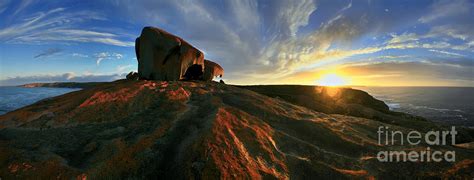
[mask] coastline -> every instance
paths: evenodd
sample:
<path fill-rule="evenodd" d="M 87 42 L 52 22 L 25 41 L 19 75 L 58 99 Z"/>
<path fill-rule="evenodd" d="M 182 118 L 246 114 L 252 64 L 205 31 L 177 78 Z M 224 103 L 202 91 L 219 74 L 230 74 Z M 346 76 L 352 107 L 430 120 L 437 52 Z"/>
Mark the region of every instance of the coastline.
<path fill-rule="evenodd" d="M 447 125 L 449 125 L 449 123 L 433 120 L 429 118 L 420 116 L 413 112 L 400 109 L 400 102 L 397 102 L 392 99 L 388 99 L 383 95 L 369 91 L 368 88 L 427 88 L 425 87 L 394 87 L 350 86 L 338 87 L 335 89 L 340 89 L 343 93 L 337 97 L 342 99 L 335 99 L 335 97 L 325 97 L 318 93 L 314 93 L 314 89 L 323 88 L 329 88 L 324 86 L 300 85 L 230 85 L 232 86 L 247 89 L 270 97 L 279 98 L 294 104 L 309 108 L 320 112 L 336 114 L 345 114 L 353 116 L 371 118 L 377 118 L 386 119 L 385 115 L 379 116 L 375 115 L 366 115 L 354 112 L 358 110 L 347 110 L 349 106 L 347 107 L 343 104 L 352 103 L 349 101 L 360 101 L 355 103 L 356 104 L 366 103 L 362 105 L 370 108 L 368 109 L 374 109 L 383 113 L 386 113 L 397 116 L 404 116 L 401 114 L 405 114 L 414 118 L 420 118 Z M 55 82 L 53 83 L 32 83 L 20 85 L 16 87 L 33 88 L 43 87 L 50 88 L 79 88 L 81 89 L 92 88 L 109 82 Z M 328 107 L 327 104 L 335 105 L 337 101 L 341 101 L 344 103 L 340 103 L 334 107 Z M 306 102 L 309 100 L 314 100 L 317 104 Z M 351 99 L 344 99 L 346 97 L 351 97 Z M 473 128 L 474 126 L 464 126 Z M 466 87 L 458 87 L 462 89 Z"/>
<path fill-rule="evenodd" d="M 84 89 L 85 88 L 90 88 L 107 82 L 55 82 L 53 83 L 31 83 L 15 86 L 17 87 L 34 88 L 39 87 L 43 87 L 62 88 L 80 88 Z"/>

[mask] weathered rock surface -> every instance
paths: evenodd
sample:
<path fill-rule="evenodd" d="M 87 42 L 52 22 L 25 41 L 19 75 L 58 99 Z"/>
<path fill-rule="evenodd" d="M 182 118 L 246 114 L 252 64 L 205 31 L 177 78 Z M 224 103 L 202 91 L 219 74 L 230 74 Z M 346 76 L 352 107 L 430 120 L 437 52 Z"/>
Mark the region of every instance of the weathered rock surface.
<path fill-rule="evenodd" d="M 221 77 L 224 75 L 224 69 L 218 64 L 214 62 L 209 60 L 205 60 L 204 63 L 205 63 L 205 67 L 203 75 L 203 80 L 207 81 L 211 81 L 213 78 L 218 76 Z"/>
<path fill-rule="evenodd" d="M 163 80 L 167 81 L 174 80 L 202 80 L 209 81 L 218 76 L 222 77 L 224 71 L 222 67 L 216 63 L 208 60 L 204 60 L 204 54 L 199 50 L 181 38 L 171 34 L 161 29 L 153 27 L 145 27 L 142 31 L 141 35 L 136 39 L 135 46 L 136 55 L 138 62 L 138 73 L 139 79 L 156 80 Z"/>
<path fill-rule="evenodd" d="M 380 150 L 413 150 L 413 146 L 381 146 L 377 144 L 377 130 L 379 126 L 389 126 L 405 132 L 417 129 L 364 118 L 327 114 L 291 104 L 278 98 L 273 98 L 240 88 L 213 82 L 159 81 L 140 81 L 120 80 L 48 99 L 0 116 L 0 177 L 7 179 L 83 179 L 153 179 L 159 177 L 163 179 L 275 179 L 363 179 L 449 178 L 470 179 L 474 171 L 474 151 L 463 147 L 447 146 L 431 146 L 432 150 L 456 150 L 456 163 L 423 163 L 381 163 L 375 157 Z M 425 149 L 426 145 L 419 145 L 414 149 Z"/>
<path fill-rule="evenodd" d="M 178 80 L 183 79 L 187 69 L 193 65 L 199 65 L 204 69 L 204 54 L 184 40 L 161 29 L 153 27 L 145 27 L 142 31 L 140 36 L 136 40 L 136 52 L 138 63 L 138 71 L 140 79 L 167 80 Z"/>

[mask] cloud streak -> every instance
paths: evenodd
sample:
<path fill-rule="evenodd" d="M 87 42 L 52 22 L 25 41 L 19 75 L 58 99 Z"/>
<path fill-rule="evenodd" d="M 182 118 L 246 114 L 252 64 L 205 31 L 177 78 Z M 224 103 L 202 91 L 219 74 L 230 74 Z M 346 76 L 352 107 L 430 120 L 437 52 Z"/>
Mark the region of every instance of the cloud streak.
<path fill-rule="evenodd" d="M 89 30 L 85 30 L 80 27 L 81 23 L 88 21 L 102 21 L 106 19 L 104 16 L 99 13 L 85 10 L 79 11 L 74 11 L 61 7 L 43 11 L 37 12 L 27 16 L 23 19 L 17 18 L 16 22 L 5 27 L 0 27 L 0 40 L 1 40 L 7 43 L 38 44 L 61 42 L 98 43 L 116 46 L 122 46 L 127 47 L 134 46 L 134 43 L 130 41 L 124 40 L 117 35 L 112 33 Z"/>
<path fill-rule="evenodd" d="M 101 61 L 106 60 L 111 60 L 113 59 L 118 60 L 123 58 L 123 55 L 119 53 L 112 53 L 106 52 L 102 52 L 100 53 L 94 54 L 94 56 L 96 59 L 96 64 L 99 65 Z"/>
<path fill-rule="evenodd" d="M 392 84 L 386 84 L 393 86 L 431 86 L 434 84 L 441 86 L 474 86 L 474 82 L 471 76 L 472 74 L 472 66 L 461 66 L 449 64 L 453 62 L 442 62 L 435 60 L 428 60 L 424 61 L 416 62 L 411 61 L 405 62 L 381 62 L 363 65 L 352 65 L 343 67 L 341 70 L 349 73 L 355 78 L 360 78 L 358 84 L 377 84 L 380 82 L 389 82 Z M 443 81 L 438 81 L 443 78 Z"/>
<path fill-rule="evenodd" d="M 473 5 L 472 2 L 465 0 L 441 0 L 436 2 L 430 7 L 431 11 L 430 13 L 420 18 L 419 21 L 423 23 L 429 23 L 436 20 L 449 17 L 462 15 L 469 12 Z"/>
<path fill-rule="evenodd" d="M 52 56 L 52 55 L 60 53 L 62 50 L 63 49 L 55 48 L 49 48 L 51 49 L 47 49 L 40 53 L 34 56 L 34 58 L 47 57 Z"/>
<path fill-rule="evenodd" d="M 0 14 L 1 14 L 9 7 L 7 5 L 11 2 L 8 0 L 3 0 L 5 1 L 0 1 Z"/>
<path fill-rule="evenodd" d="M 466 56 L 458 53 L 456 53 L 450 52 L 441 50 L 431 49 L 429 51 L 438 53 L 451 56 L 458 56 L 463 57 Z"/>

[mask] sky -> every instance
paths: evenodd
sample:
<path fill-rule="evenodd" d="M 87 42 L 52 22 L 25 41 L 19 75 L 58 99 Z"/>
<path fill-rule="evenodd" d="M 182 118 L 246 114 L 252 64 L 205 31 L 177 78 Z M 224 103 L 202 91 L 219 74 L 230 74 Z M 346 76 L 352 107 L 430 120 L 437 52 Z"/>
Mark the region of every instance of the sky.
<path fill-rule="evenodd" d="M 117 0 L 1 0 L 0 5 L 0 85 L 16 85 L 35 82 L 69 82 L 110 81 L 122 78 L 130 71 L 137 71 L 137 62 L 134 50 L 134 42 L 144 26 L 156 26 L 181 37 L 205 53 L 205 58 L 219 63 L 225 70 L 224 82 L 234 84 L 318 84 L 318 80 L 329 74 L 334 74 L 346 80 L 348 85 L 383 86 L 474 86 L 474 1 L 463 0 L 266 0 Z"/>

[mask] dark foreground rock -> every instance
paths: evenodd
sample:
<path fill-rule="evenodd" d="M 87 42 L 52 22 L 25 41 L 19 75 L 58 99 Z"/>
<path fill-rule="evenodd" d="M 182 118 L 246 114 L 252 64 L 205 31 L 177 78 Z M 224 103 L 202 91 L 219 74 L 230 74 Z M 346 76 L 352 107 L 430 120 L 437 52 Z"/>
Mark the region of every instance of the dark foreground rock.
<path fill-rule="evenodd" d="M 456 151 L 456 162 L 424 163 L 381 163 L 375 157 L 377 152 L 384 150 L 398 150 L 425 149 L 427 145 L 409 146 L 381 146 L 377 144 L 377 130 L 379 126 L 389 126 L 405 132 L 414 129 L 365 118 L 322 113 L 308 108 L 291 104 L 278 98 L 273 98 L 240 88 L 213 82 L 186 82 L 142 81 L 120 80 L 45 100 L 7 114 L 0 116 L 0 177 L 7 179 L 21 178 L 28 179 L 76 178 L 101 179 L 172 179 L 262 178 L 295 179 L 324 178 L 328 179 L 407 178 L 451 177 L 470 178 L 474 170 L 474 150 L 452 146 L 433 146 L 431 150 Z"/>

